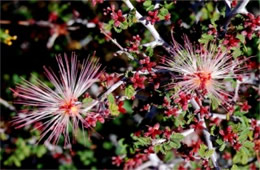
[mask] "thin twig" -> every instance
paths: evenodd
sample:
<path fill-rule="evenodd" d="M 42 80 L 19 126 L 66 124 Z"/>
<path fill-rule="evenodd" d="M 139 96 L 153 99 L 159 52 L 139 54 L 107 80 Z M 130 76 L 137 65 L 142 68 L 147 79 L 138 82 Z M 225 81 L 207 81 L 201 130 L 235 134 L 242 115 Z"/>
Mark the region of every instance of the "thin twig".
<path fill-rule="evenodd" d="M 124 51 L 124 48 L 118 43 L 116 39 L 114 39 L 109 35 L 102 29 L 100 29 L 100 32 L 103 34 L 117 46 L 120 50 Z"/>
<path fill-rule="evenodd" d="M 121 50 L 116 52 L 119 54 L 123 54 L 122 53 L 126 54 L 129 59 L 134 60 L 134 57 L 127 51 L 128 50 L 124 48 L 116 41 L 118 40 L 114 39 L 109 35 L 102 29 L 100 29 L 100 32 L 103 34 Z"/>
<path fill-rule="evenodd" d="M 119 80 L 119 81 L 110 87 L 104 94 L 100 96 L 98 100 L 93 101 L 89 106 L 85 107 L 82 111 L 84 112 L 88 112 L 90 110 L 100 102 L 104 101 L 108 95 L 118 88 L 118 87 L 124 83 L 124 82 L 123 80 Z"/>

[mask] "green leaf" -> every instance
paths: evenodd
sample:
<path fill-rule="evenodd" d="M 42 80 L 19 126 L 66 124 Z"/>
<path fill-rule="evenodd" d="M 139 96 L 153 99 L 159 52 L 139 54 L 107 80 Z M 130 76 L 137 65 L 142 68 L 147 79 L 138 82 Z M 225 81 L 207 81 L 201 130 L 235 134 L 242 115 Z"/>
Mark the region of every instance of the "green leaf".
<path fill-rule="evenodd" d="M 78 151 L 77 154 L 78 156 L 79 154 L 79 157 L 82 163 L 86 166 L 90 165 L 92 161 L 93 162 L 96 162 L 96 158 L 94 156 L 94 152 L 91 150 L 86 150 L 82 151 Z"/>
<path fill-rule="evenodd" d="M 239 170 L 237 165 L 233 164 L 232 168 L 230 169 L 233 170 Z"/>
<path fill-rule="evenodd" d="M 41 158 L 47 151 L 46 147 L 42 145 L 38 146 L 37 145 L 37 150 L 36 154 L 38 158 Z"/>
<path fill-rule="evenodd" d="M 207 159 L 213 154 L 215 150 L 213 149 L 208 150 L 205 154 L 205 158 Z"/>
<path fill-rule="evenodd" d="M 125 143 L 124 145 L 124 140 L 126 139 L 123 138 L 119 140 L 118 145 L 116 149 L 116 154 L 119 155 L 125 155 L 127 152 L 126 147 L 127 149 L 127 145 Z"/>
<path fill-rule="evenodd" d="M 170 138 L 172 142 L 173 141 L 181 141 L 184 137 L 182 134 L 178 133 L 173 133 Z"/>
<path fill-rule="evenodd" d="M 114 20 L 110 20 L 108 23 L 104 23 L 103 28 L 108 31 L 110 31 L 112 28 L 114 24 Z"/>
<path fill-rule="evenodd" d="M 216 110 L 219 106 L 220 105 L 220 101 L 214 96 L 212 96 L 214 95 L 210 96 L 211 106 L 212 106 L 212 110 Z"/>
<path fill-rule="evenodd" d="M 143 4 L 143 6 L 147 8 L 148 7 L 152 5 L 152 1 L 150 0 L 146 0 Z"/>
<path fill-rule="evenodd" d="M 59 170 L 77 170 L 77 168 L 72 164 L 63 164 L 59 165 Z M 85 166 L 86 162 L 89 162 L 87 165 L 91 163 L 90 162 L 90 161 L 87 160 L 83 163 Z"/>
<path fill-rule="evenodd" d="M 118 105 L 115 103 L 115 99 L 113 95 L 114 94 L 109 94 L 107 98 L 109 103 L 108 106 L 109 104 L 109 108 L 111 115 L 116 116 L 118 116 L 120 113 L 118 109 L 119 109 Z"/>
<path fill-rule="evenodd" d="M 134 145 L 137 147 L 142 146 L 147 146 L 151 144 L 151 142 L 152 142 L 150 137 L 138 137 L 132 134 L 131 135 L 131 136 L 135 141 Z"/>
<path fill-rule="evenodd" d="M 87 137 L 86 139 L 87 134 L 85 133 L 88 133 L 84 131 L 79 128 L 75 133 L 75 137 L 77 142 L 85 147 L 90 148 L 92 144 L 91 143 Z"/>
<path fill-rule="evenodd" d="M 215 20 L 216 21 L 220 18 L 220 14 L 218 12 L 214 11 L 212 16 L 210 20 L 211 20 L 212 25 L 215 27 L 218 26 L 215 24 Z"/>
<path fill-rule="evenodd" d="M 242 153 L 242 156 L 241 163 L 245 165 L 246 163 L 247 165 L 248 159 L 248 154 L 249 154 L 247 149 L 244 148 L 246 147 L 241 147 L 241 149 L 240 149 Z"/>
<path fill-rule="evenodd" d="M 15 154 L 16 158 L 20 160 L 24 160 L 25 159 L 25 155 L 21 153 L 16 152 Z M 20 151 L 19 150 L 19 152 L 20 152 Z"/>
<path fill-rule="evenodd" d="M 214 40 L 214 36 L 212 35 L 206 34 L 202 34 L 202 36 L 199 40 L 200 43 L 204 44 L 208 44 L 208 42 Z"/>
<path fill-rule="evenodd" d="M 37 165 L 37 169 L 43 169 L 43 164 L 42 163 L 38 163 Z"/>
<path fill-rule="evenodd" d="M 151 57 L 152 55 L 153 57 L 154 50 L 153 52 L 153 48 L 149 46 L 149 47 L 146 48 L 147 55 Z"/>
<path fill-rule="evenodd" d="M 187 118 L 188 116 L 188 119 L 186 123 L 189 124 L 194 120 L 194 114 L 188 114 Z"/>
<path fill-rule="evenodd" d="M 118 109 L 120 108 L 114 103 L 109 103 L 109 109 L 112 116 L 118 116 L 120 113 Z"/>
<path fill-rule="evenodd" d="M 119 26 L 120 26 L 120 28 L 124 30 L 128 28 L 128 22 L 126 21 L 122 22 L 121 22 Z"/>
<path fill-rule="evenodd" d="M 214 130 L 216 129 L 216 125 L 213 125 L 210 129 L 210 134 L 213 135 L 214 135 Z"/>
<path fill-rule="evenodd" d="M 231 48 L 233 49 L 232 56 L 235 58 L 239 57 L 238 56 L 242 55 L 242 53 L 240 49 L 241 48 L 235 47 Z"/>
<path fill-rule="evenodd" d="M 181 147 L 181 146 L 180 142 L 172 142 L 172 141 L 169 143 L 172 148 L 176 148 L 176 149 Z"/>
<path fill-rule="evenodd" d="M 86 105 L 90 104 L 93 100 L 91 97 L 86 97 L 88 98 L 84 98 L 82 102 L 82 103 Z"/>
<path fill-rule="evenodd" d="M 249 130 L 250 132 L 249 128 L 247 128 L 243 130 L 240 134 L 238 138 L 240 142 L 246 141 L 245 140 L 248 138 Z"/>
<path fill-rule="evenodd" d="M 245 165 L 246 163 L 247 165 L 248 159 L 249 155 L 250 157 L 250 153 L 249 150 L 245 147 L 243 145 L 233 158 L 233 162 L 236 163 L 240 163 Z"/>
<path fill-rule="evenodd" d="M 130 11 L 128 17 L 127 16 L 128 22 L 129 27 L 130 27 L 135 23 L 137 22 L 137 19 L 135 15 L 136 14 L 136 10 L 134 9 Z"/>
<path fill-rule="evenodd" d="M 243 34 L 239 34 L 235 37 L 238 38 L 244 45 L 245 43 L 245 36 Z"/>
<path fill-rule="evenodd" d="M 118 33 L 121 33 L 122 31 L 123 30 L 119 27 L 113 26 L 114 30 Z"/>
<path fill-rule="evenodd" d="M 154 5 L 149 6 L 147 9 L 146 7 L 146 11 L 152 11 L 154 9 Z"/>
<path fill-rule="evenodd" d="M 164 143 L 163 146 L 164 150 L 167 151 L 171 150 L 173 147 L 168 143 Z"/>
<path fill-rule="evenodd" d="M 185 122 L 183 114 L 179 114 L 177 118 L 176 116 L 174 120 L 174 125 L 177 127 L 181 126 L 182 128 L 184 126 Z"/>
<path fill-rule="evenodd" d="M 170 138 L 170 140 L 169 145 L 173 148 L 180 148 L 181 146 L 181 142 L 180 144 L 181 140 L 185 137 L 181 134 L 179 133 L 173 133 Z"/>
<path fill-rule="evenodd" d="M 113 149 L 112 148 L 113 146 L 111 142 L 105 141 L 103 144 L 103 148 L 107 150 Z"/>
<path fill-rule="evenodd" d="M 208 147 L 204 144 L 203 143 L 200 147 L 200 148 L 198 152 L 200 156 L 201 157 L 205 159 L 207 159 L 213 154 L 215 150 L 213 149 L 208 150 Z"/>
<path fill-rule="evenodd" d="M 109 94 L 107 97 L 109 103 L 115 103 L 115 100 L 113 94 Z"/>
<path fill-rule="evenodd" d="M 71 14 L 67 14 L 62 16 L 61 15 L 61 19 L 65 22 L 67 22 L 74 16 Z"/>
<path fill-rule="evenodd" d="M 143 4 L 143 5 L 147 12 L 148 11 L 149 11 L 154 9 L 154 5 L 152 5 L 152 1 L 150 0 L 146 0 Z"/>
<path fill-rule="evenodd" d="M 129 99 L 131 99 L 135 94 L 135 90 L 133 86 L 132 85 L 128 85 L 125 89 L 125 96 Z"/>
<path fill-rule="evenodd" d="M 129 100 L 125 100 L 124 103 L 123 107 L 126 109 L 127 113 L 132 113 L 135 111 L 133 111 L 131 102 Z"/>
<path fill-rule="evenodd" d="M 245 141 L 244 143 L 243 141 L 243 146 L 251 150 L 253 150 L 254 144 L 253 142 L 249 141 Z"/>
<path fill-rule="evenodd" d="M 210 2 L 206 4 L 206 7 L 209 13 L 213 12 L 214 8 L 212 3 Z"/>
<path fill-rule="evenodd" d="M 154 148 L 155 153 L 157 153 L 161 151 L 162 147 L 162 145 L 155 145 Z"/>
<path fill-rule="evenodd" d="M 165 17 L 169 12 L 166 8 L 162 7 L 164 8 L 161 8 L 159 12 L 160 14 L 161 15 Z"/>
<path fill-rule="evenodd" d="M 12 158 L 14 159 L 12 159 L 14 164 L 15 164 L 16 167 L 21 167 L 21 163 L 20 160 L 15 157 Z"/>
<path fill-rule="evenodd" d="M 224 142 L 219 149 L 221 151 L 223 151 L 225 148 L 226 144 Z"/>
<path fill-rule="evenodd" d="M 167 3 L 167 1 L 164 1 L 164 7 L 169 10 L 170 9 L 174 7 L 174 3 L 173 2 Z"/>
<path fill-rule="evenodd" d="M 207 148 L 207 146 L 203 144 L 200 146 L 200 148 L 198 152 L 199 155 L 203 158 L 204 158 Z"/>
<path fill-rule="evenodd" d="M 167 162 L 173 159 L 174 155 L 172 151 L 168 151 L 167 153 L 166 151 L 166 154 L 164 158 L 164 162 Z"/>

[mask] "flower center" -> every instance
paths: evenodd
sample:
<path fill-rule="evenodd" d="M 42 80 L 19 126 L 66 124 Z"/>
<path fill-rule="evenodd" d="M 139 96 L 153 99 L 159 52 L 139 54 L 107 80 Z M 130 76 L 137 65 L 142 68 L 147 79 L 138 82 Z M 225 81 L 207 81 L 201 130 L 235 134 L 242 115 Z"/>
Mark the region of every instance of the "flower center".
<path fill-rule="evenodd" d="M 206 90 L 207 88 L 212 82 L 211 79 L 212 81 L 211 73 L 207 72 L 198 72 L 196 73 L 195 74 L 196 78 L 195 80 L 195 84 L 202 90 Z"/>
<path fill-rule="evenodd" d="M 67 102 L 65 102 L 62 106 L 61 104 L 60 109 L 64 110 L 65 115 L 66 114 L 73 115 L 78 114 L 80 106 L 77 104 L 76 103 L 77 100 L 71 100 Z"/>

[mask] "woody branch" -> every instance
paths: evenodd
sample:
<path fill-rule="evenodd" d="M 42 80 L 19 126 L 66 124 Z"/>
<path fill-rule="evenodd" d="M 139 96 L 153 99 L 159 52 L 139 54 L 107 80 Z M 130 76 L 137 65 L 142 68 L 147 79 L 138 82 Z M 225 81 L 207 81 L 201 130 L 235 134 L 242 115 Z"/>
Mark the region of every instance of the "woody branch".
<path fill-rule="evenodd" d="M 219 170 L 219 168 L 217 162 L 217 156 L 215 151 L 215 147 L 214 149 L 212 142 L 210 138 L 210 133 L 208 132 L 206 124 L 204 118 L 200 118 L 200 115 L 199 117 L 200 121 L 204 122 L 203 123 L 203 128 L 204 126 L 203 132 L 204 138 L 205 136 L 206 143 L 207 145 L 210 150 L 213 149 L 214 151 L 214 153 L 210 156 L 212 157 L 210 157 L 215 168 L 215 169 Z M 198 104 L 194 99 L 193 97 L 190 102 L 191 102 L 192 105 L 195 110 L 200 110 L 200 106 Z"/>
<path fill-rule="evenodd" d="M 225 0 L 225 1 L 227 8 L 226 17 L 224 19 L 223 30 L 224 28 L 223 34 L 225 34 L 227 30 L 227 28 L 232 18 L 233 17 L 237 14 L 240 13 L 244 13 L 244 14 L 248 13 L 246 9 L 246 7 L 249 2 L 249 0 L 241 0 L 233 10 L 229 10 L 231 9 L 231 5 L 229 1 L 227 0 Z"/>
<path fill-rule="evenodd" d="M 154 39 L 155 40 L 151 42 L 143 45 L 144 46 L 148 47 L 149 46 L 153 48 L 157 46 L 165 46 L 167 49 L 171 47 L 162 39 L 160 35 L 152 24 L 146 20 L 144 18 L 137 10 L 136 11 L 135 15 L 139 23 L 141 23 L 143 25 L 149 30 L 152 35 Z M 135 9 L 133 5 L 130 1 L 131 0 L 123 0 L 123 1 L 127 6 L 130 10 L 131 10 Z"/>

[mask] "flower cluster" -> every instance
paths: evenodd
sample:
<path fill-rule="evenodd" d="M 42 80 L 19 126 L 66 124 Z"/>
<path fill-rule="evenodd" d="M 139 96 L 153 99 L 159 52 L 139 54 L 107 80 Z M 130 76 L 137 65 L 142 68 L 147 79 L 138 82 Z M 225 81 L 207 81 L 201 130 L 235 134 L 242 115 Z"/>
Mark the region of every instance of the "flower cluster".
<path fill-rule="evenodd" d="M 229 48 L 235 47 L 239 47 L 238 46 L 240 42 L 240 40 L 239 39 L 235 37 L 236 36 L 231 34 L 227 34 L 226 33 L 225 38 L 223 42 L 223 46 L 224 45 Z"/>
<path fill-rule="evenodd" d="M 176 86 L 180 87 L 180 98 L 175 102 L 181 102 L 185 110 L 187 109 L 187 103 L 185 98 L 186 94 L 194 94 L 199 91 L 203 96 L 207 95 L 208 97 L 217 99 L 220 103 L 226 103 L 226 96 L 231 96 L 225 90 L 225 85 L 223 80 L 230 78 L 236 78 L 237 74 L 241 69 L 239 66 L 239 61 L 234 61 L 231 55 L 227 54 L 225 51 L 213 44 L 209 45 L 208 50 L 203 47 L 196 49 L 185 36 L 185 43 L 183 47 L 174 40 L 175 47 L 172 52 L 173 56 L 169 57 L 164 64 L 166 66 L 161 66 L 159 67 L 179 74 L 177 78 L 175 78 L 179 81 L 169 84 L 169 89 Z"/>
<path fill-rule="evenodd" d="M 131 52 L 138 52 L 139 50 L 140 43 L 141 39 L 139 35 L 135 35 L 137 36 L 133 36 L 133 41 L 130 42 L 131 47 L 130 45 L 129 50 Z"/>
<path fill-rule="evenodd" d="M 148 22 L 149 20 L 151 23 L 152 24 L 156 24 L 154 23 L 160 20 L 160 18 L 158 16 L 159 11 L 157 10 L 153 11 L 149 11 L 148 14 L 149 16 L 146 18 Z M 169 17 L 166 18 L 169 19 Z"/>
<path fill-rule="evenodd" d="M 238 140 L 238 135 L 236 133 L 232 132 L 232 127 L 230 126 L 229 125 L 225 131 L 224 130 L 220 130 L 220 132 L 219 132 L 223 137 L 224 141 L 230 142 L 231 144 L 234 148 L 234 149 L 239 150 L 242 145 L 241 144 Z"/>
<path fill-rule="evenodd" d="M 104 15 L 108 15 L 106 14 L 110 13 L 111 17 L 114 22 L 114 25 L 117 27 L 119 27 L 121 23 L 125 21 L 126 19 L 123 15 L 122 11 L 120 10 L 116 11 L 115 8 L 115 6 L 113 5 L 110 7 L 106 7 L 108 8 L 104 10 Z"/>
<path fill-rule="evenodd" d="M 65 55 L 64 58 L 60 55 L 56 58 L 58 63 L 60 74 L 60 78 L 50 69 L 44 67 L 47 77 L 55 88 L 54 90 L 40 80 L 37 79 L 37 84 L 33 84 L 30 82 L 25 80 L 22 84 L 18 85 L 14 92 L 18 97 L 17 103 L 29 106 L 36 107 L 36 109 L 29 110 L 24 116 L 17 116 L 14 122 L 17 128 L 26 126 L 41 121 L 46 121 L 41 128 L 43 128 L 42 132 L 41 139 L 48 135 L 47 141 L 51 141 L 56 144 L 59 140 L 60 136 L 63 134 L 65 138 L 65 145 L 70 144 L 69 129 L 72 123 L 73 135 L 75 135 L 79 127 L 79 123 L 86 126 L 86 127 L 95 126 L 96 121 L 104 122 L 104 117 L 108 115 L 101 113 L 94 113 L 89 110 L 85 110 L 83 106 L 85 104 L 80 101 L 80 97 L 97 81 L 101 73 L 100 70 L 101 65 L 99 64 L 97 60 L 91 59 L 86 60 L 81 64 L 81 70 L 78 64 L 77 57 L 73 52 L 70 58 Z"/>
<path fill-rule="evenodd" d="M 258 27 L 260 26 L 260 16 L 255 17 L 253 14 L 249 13 L 246 15 L 247 17 L 244 22 L 244 25 L 245 27 L 243 32 L 242 30 L 242 34 L 246 36 L 248 39 L 252 39 L 252 36 L 255 31 L 257 28 Z M 258 31 L 258 37 L 259 35 L 259 29 Z"/>
<path fill-rule="evenodd" d="M 144 89 L 145 87 L 144 83 L 146 79 L 146 77 L 144 76 L 140 76 L 139 73 L 135 73 L 133 77 L 132 76 L 131 81 L 133 84 L 134 88 L 139 88 Z"/>
<path fill-rule="evenodd" d="M 152 71 L 152 67 L 153 69 L 156 65 L 156 63 L 149 60 L 151 59 L 148 57 L 145 58 L 141 60 L 140 59 L 140 64 L 144 65 L 143 66 L 141 70 L 144 71 L 146 70 L 150 72 Z"/>
<path fill-rule="evenodd" d="M 225 1 L 227 7 L 222 9 L 224 5 L 216 6 L 217 2 L 206 2 L 202 4 L 197 2 L 185 3 L 175 1 L 166 1 L 138 0 L 135 4 L 129 0 L 111 2 L 105 7 L 105 0 L 92 0 L 91 9 L 101 11 L 90 18 L 80 19 L 81 13 L 73 8 L 68 15 L 64 15 L 63 11 L 69 11 L 69 6 L 58 7 L 50 5 L 50 9 L 47 21 L 37 21 L 33 18 L 29 21 L 19 21 L 20 24 L 47 27 L 50 35 L 46 48 L 54 47 L 53 51 L 60 49 L 59 43 L 54 45 L 55 39 L 59 36 L 66 37 L 69 48 L 98 48 L 97 54 L 103 57 L 101 62 L 109 62 L 107 70 L 119 70 L 120 72 L 103 72 L 99 63 L 93 56 L 80 63 L 74 53 L 69 57 L 60 55 L 56 57 L 58 64 L 58 75 L 52 69 L 44 67 L 49 83 L 45 83 L 37 78 L 32 78 L 28 81 L 24 80 L 18 83 L 17 88 L 13 90 L 16 103 L 23 105 L 22 109 L 15 118 L 13 123 L 16 128 L 33 127 L 41 133 L 40 140 L 45 140 L 44 146 L 49 149 L 53 158 L 59 160 L 63 168 L 73 169 L 73 157 L 77 155 L 86 168 L 108 168 L 137 169 L 197 169 L 201 167 L 208 170 L 213 169 L 230 169 L 256 168 L 255 160 L 260 158 L 260 129 L 258 115 L 259 108 L 255 106 L 259 100 L 259 89 L 256 85 L 259 81 L 258 60 L 254 57 L 249 57 L 256 55 L 259 35 L 260 18 L 250 13 L 238 15 L 236 13 L 247 12 L 245 8 L 240 10 L 248 1 Z M 83 39 L 75 42 L 70 35 L 70 31 L 83 30 L 96 27 Z M 17 160 L 24 156 L 10 156 L 9 165 L 16 164 Z M 83 141 L 84 132 L 87 128 L 90 141 Z M 72 148 L 80 151 L 72 151 L 71 137 L 78 143 Z M 63 149 L 56 144 L 64 140 L 64 146 L 70 150 Z M 17 149 L 26 145 L 16 142 Z M 192 41 L 186 36 L 181 36 L 180 31 L 190 36 Z M 181 5 L 190 10 L 182 10 L 177 7 Z M 32 140 L 28 138 L 27 144 L 31 145 Z M 170 37 L 170 26 L 172 30 L 172 41 Z M 107 48 L 109 44 L 114 44 L 113 48 Z M 187 21 L 183 16 L 189 16 Z M 127 35 L 127 40 L 121 35 Z M 0 122 L 0 128 L 5 130 Z M 226 16 L 222 15 L 226 9 Z M 101 14 L 109 16 L 104 18 Z M 0 101 L 5 105 L 9 103 Z M 8 75 L 3 78 L 9 79 Z M 3 138 L 2 131 L 0 137 Z"/>

